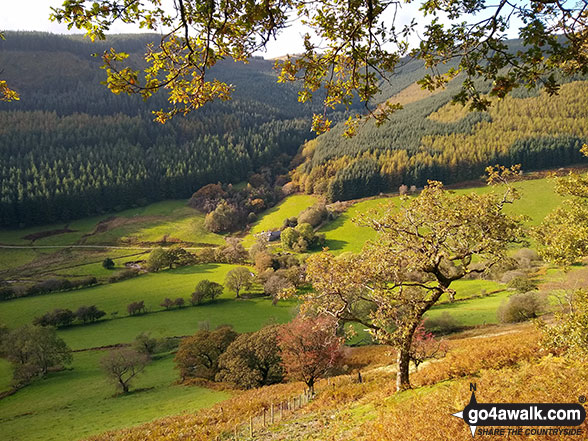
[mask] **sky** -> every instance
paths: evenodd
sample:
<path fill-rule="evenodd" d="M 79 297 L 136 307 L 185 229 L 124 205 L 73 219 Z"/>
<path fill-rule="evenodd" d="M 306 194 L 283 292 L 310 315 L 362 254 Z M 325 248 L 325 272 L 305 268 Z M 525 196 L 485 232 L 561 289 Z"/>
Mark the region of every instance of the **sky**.
<path fill-rule="evenodd" d="M 61 24 L 49 21 L 50 8 L 60 6 L 64 0 L 2 0 L 2 12 L 0 16 L 0 31 L 16 30 L 27 31 L 41 31 L 61 34 L 84 33 L 76 29 L 69 31 L 66 24 Z M 303 36 L 308 30 L 296 21 L 292 26 L 282 31 L 277 39 L 269 42 L 265 51 L 257 53 L 267 58 L 273 58 L 289 54 L 295 54 L 303 52 Z M 130 33 L 145 32 L 136 25 L 117 22 L 111 28 L 110 33 Z M 407 23 L 412 9 L 413 15 L 418 5 L 412 4 L 405 7 L 397 19 L 400 19 L 399 23 Z M 172 0 L 163 0 L 168 2 Z"/>
<path fill-rule="evenodd" d="M 41 31 L 56 33 L 83 33 L 76 29 L 69 31 L 66 25 L 50 21 L 49 16 L 51 12 L 50 7 L 56 7 L 61 5 L 64 0 L 1 0 L 3 4 L 0 16 L 0 31 L 14 30 Z M 269 42 L 265 51 L 257 54 L 269 59 L 288 54 L 295 54 L 303 52 L 303 36 L 307 30 L 299 23 L 295 23 L 290 27 L 283 30 L 277 40 Z M 403 6 L 397 17 L 397 28 L 400 29 L 402 25 L 408 23 L 411 17 L 418 14 L 417 10 L 420 5 L 418 1 Z M 136 25 L 117 22 L 111 28 L 110 33 L 128 33 L 145 32 Z M 511 28 L 511 37 L 515 37 L 517 25 Z M 418 27 L 422 30 L 424 25 L 422 16 Z M 393 11 L 386 11 L 385 14 L 392 18 Z M 173 0 L 163 0 L 164 4 Z"/>
<path fill-rule="evenodd" d="M 32 31 L 42 31 L 61 34 L 84 33 L 76 29 L 71 31 L 67 29 L 67 25 L 49 21 L 49 16 L 51 12 L 50 7 L 56 7 L 61 5 L 64 0 L 2 0 L 2 11 L 0 15 L 0 30 L 5 31 L 11 30 Z M 268 44 L 267 51 L 258 53 L 266 58 L 272 58 L 288 54 L 302 53 L 303 49 L 302 38 L 305 29 L 300 25 L 295 25 L 282 32 L 278 41 L 273 41 Z M 117 22 L 111 29 L 110 33 L 130 33 L 145 32 L 135 25 Z"/>

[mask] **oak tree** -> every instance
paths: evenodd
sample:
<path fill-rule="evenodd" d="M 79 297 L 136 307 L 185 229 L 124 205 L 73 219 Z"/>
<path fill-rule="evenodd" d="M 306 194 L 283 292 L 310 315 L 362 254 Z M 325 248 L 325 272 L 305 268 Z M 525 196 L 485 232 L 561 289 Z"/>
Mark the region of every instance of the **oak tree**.
<path fill-rule="evenodd" d="M 125 393 L 128 393 L 131 381 L 144 370 L 149 361 L 149 355 L 139 352 L 134 349 L 123 347 L 108 352 L 100 361 L 101 368 L 112 382 Z"/>
<path fill-rule="evenodd" d="M 307 275 L 315 290 L 305 295 L 305 308 L 329 314 L 345 322 L 359 322 L 367 328 L 378 341 L 395 346 L 397 350 L 397 389 L 410 388 L 409 377 L 410 350 L 414 334 L 425 314 L 444 294 L 452 300 L 455 293 L 451 287 L 451 283 L 473 273 L 481 273 L 503 259 L 509 244 L 523 238 L 521 219 L 505 214 L 502 209 L 516 198 L 516 192 L 508 186 L 504 194 L 455 194 L 447 190 L 438 182 L 432 182 L 417 196 L 404 202 L 398 207 L 389 206 L 385 212 L 365 215 L 358 220 L 361 225 L 370 226 L 378 232 L 377 240 L 366 243 L 361 253 L 337 257 L 326 251 L 310 257 L 307 262 Z M 503 176 L 506 169 L 493 174 L 494 179 Z"/>
<path fill-rule="evenodd" d="M 216 381 L 223 381 L 235 384 L 239 388 L 247 389 L 277 383 L 283 379 L 283 371 L 277 341 L 279 325 L 269 325 L 256 332 L 239 335 L 228 347 L 218 360 L 219 372 L 216 376 Z"/>
<path fill-rule="evenodd" d="M 213 331 L 203 329 L 197 332 L 192 336 L 182 339 L 174 360 L 177 369 L 179 370 L 182 381 L 188 378 L 203 378 L 209 380 L 214 381 L 216 375 L 219 371 L 218 361 L 220 356 L 224 353 L 230 344 L 234 341 L 238 334 L 230 326 L 222 326 Z"/>
<path fill-rule="evenodd" d="M 225 286 L 236 293 L 236 297 L 240 299 L 240 294 L 242 290 L 245 290 L 250 288 L 253 282 L 254 276 L 252 272 L 248 268 L 244 267 L 237 267 L 227 273 L 225 280 Z"/>

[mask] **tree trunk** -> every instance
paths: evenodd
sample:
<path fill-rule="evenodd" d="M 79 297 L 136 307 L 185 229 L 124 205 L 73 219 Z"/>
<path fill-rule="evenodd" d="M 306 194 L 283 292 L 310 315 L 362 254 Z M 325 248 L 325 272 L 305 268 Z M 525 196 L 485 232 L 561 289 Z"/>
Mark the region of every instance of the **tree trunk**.
<path fill-rule="evenodd" d="M 309 396 L 314 396 L 314 383 L 315 383 L 314 379 L 310 379 L 306 384 L 307 384 Z"/>
<path fill-rule="evenodd" d="M 120 384 L 124 394 L 128 393 L 129 389 L 128 384 L 121 379 L 119 379 L 119 384 Z"/>
<path fill-rule="evenodd" d="M 409 374 L 409 367 L 410 361 L 409 352 L 412 335 L 408 341 L 408 346 L 406 342 L 401 345 L 398 350 L 397 361 L 397 377 L 396 386 L 397 392 L 405 390 L 410 389 Z"/>

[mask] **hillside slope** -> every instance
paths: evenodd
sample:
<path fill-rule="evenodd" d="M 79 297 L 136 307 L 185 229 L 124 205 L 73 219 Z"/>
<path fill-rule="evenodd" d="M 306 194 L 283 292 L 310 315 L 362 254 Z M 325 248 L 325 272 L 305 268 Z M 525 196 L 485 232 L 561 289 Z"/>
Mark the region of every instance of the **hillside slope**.
<path fill-rule="evenodd" d="M 450 84 L 448 89 L 435 95 L 419 94 L 413 84 L 390 99 L 407 102 L 404 108 L 392 116 L 391 120 L 378 127 L 372 122 L 366 123 L 355 137 L 348 139 L 342 137 L 343 128 L 340 124 L 330 132 L 308 142 L 303 150 L 304 162 L 297 169 L 293 177 L 300 189 L 309 193 L 325 194 L 330 201 L 345 200 L 398 190 L 401 184 L 423 186 L 429 178 L 449 184 L 477 178 L 482 175 L 486 166 L 498 163 L 505 165 L 521 163 L 525 170 L 552 168 L 586 161 L 578 150 L 588 139 L 588 82 L 576 81 L 563 85 L 558 96 L 549 97 L 543 90 L 535 94 L 521 93 L 496 102 L 487 112 L 471 112 L 450 104 L 451 96 L 458 84 Z"/>
<path fill-rule="evenodd" d="M 228 60 L 220 63 L 211 71 L 211 75 L 235 85 L 234 99 L 226 102 L 215 102 L 185 118 L 179 117 L 164 125 L 154 122 L 152 112 L 166 106 L 165 94 L 158 94 L 145 103 L 139 96 L 115 96 L 100 82 L 105 80 L 100 58 L 92 57 L 92 53 L 102 53 L 111 45 L 130 54 L 130 63 L 140 68 L 146 44 L 158 37 L 153 35 L 113 36 L 107 41 L 94 44 L 80 37 L 35 33 L 9 32 L 0 44 L 0 67 L 3 77 L 20 95 L 20 101 L 0 104 L 0 227 L 43 224 L 110 212 L 165 199 L 188 197 L 202 185 L 219 182 L 238 182 L 257 170 L 269 165 L 274 177 L 287 172 L 290 159 L 305 140 L 313 136 L 309 131 L 312 106 L 297 103 L 297 89 L 292 85 L 278 85 L 272 62 L 256 58 L 246 65 Z"/>

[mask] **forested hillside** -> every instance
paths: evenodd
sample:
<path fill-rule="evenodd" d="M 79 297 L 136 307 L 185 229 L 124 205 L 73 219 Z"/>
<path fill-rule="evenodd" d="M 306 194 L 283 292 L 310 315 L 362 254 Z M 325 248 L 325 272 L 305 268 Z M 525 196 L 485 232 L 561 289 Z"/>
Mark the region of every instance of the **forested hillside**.
<path fill-rule="evenodd" d="M 450 84 L 447 90 L 434 95 L 419 93 L 413 85 L 390 99 L 402 102 L 406 107 L 393 115 L 391 120 L 378 127 L 372 122 L 365 124 L 354 138 L 342 138 L 344 128 L 340 124 L 328 133 L 308 142 L 303 151 L 305 162 L 295 171 L 294 178 L 300 189 L 309 193 L 325 194 L 330 201 L 351 199 L 399 189 L 402 184 L 421 186 L 429 179 L 437 179 L 449 184 L 481 177 L 486 166 L 499 163 L 505 165 L 521 163 L 525 170 L 548 168 L 578 163 L 585 161 L 579 150 L 588 139 L 588 81 L 575 81 L 562 86 L 558 97 L 550 97 L 543 91 L 527 92 L 523 90 L 496 103 L 486 112 L 469 112 L 459 105 L 450 104 L 451 95 L 455 92 L 456 84 Z"/>
<path fill-rule="evenodd" d="M 311 138 L 310 125 L 311 106 L 297 103 L 297 89 L 290 85 L 277 85 L 272 61 L 254 59 L 247 65 L 227 60 L 214 68 L 214 75 L 235 85 L 234 100 L 214 103 L 185 118 L 179 117 L 164 125 L 153 122 L 152 111 L 165 106 L 163 94 L 144 103 L 139 97 L 116 96 L 100 83 L 105 77 L 100 58 L 91 56 L 112 46 L 131 54 L 131 61 L 140 65 L 147 42 L 157 39 L 156 35 L 113 36 L 107 41 L 93 44 L 81 38 L 38 33 L 8 33 L 0 45 L 0 66 L 4 78 L 20 95 L 20 101 L 0 104 L 0 226 L 17 226 L 62 221 L 129 207 L 167 198 L 186 198 L 203 185 L 213 182 L 237 182 L 270 163 L 274 175 L 286 172 L 290 159 L 305 140 Z"/>

